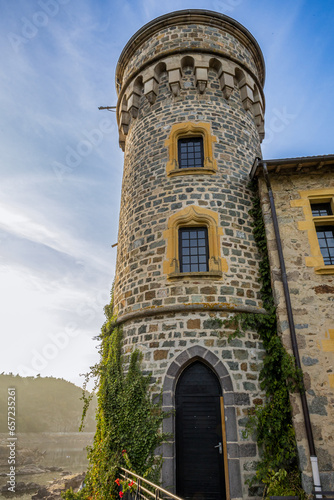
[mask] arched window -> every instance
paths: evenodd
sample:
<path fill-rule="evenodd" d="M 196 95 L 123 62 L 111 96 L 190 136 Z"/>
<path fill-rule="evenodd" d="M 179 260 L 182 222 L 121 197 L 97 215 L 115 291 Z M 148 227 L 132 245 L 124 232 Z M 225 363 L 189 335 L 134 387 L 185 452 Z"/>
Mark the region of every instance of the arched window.
<path fill-rule="evenodd" d="M 222 277 L 222 273 L 228 269 L 226 260 L 221 257 L 220 246 L 220 237 L 223 233 L 222 229 L 218 224 L 218 214 L 214 211 L 193 205 L 185 208 L 170 217 L 168 224 L 168 229 L 164 232 L 164 236 L 167 240 L 167 259 L 163 265 L 164 272 L 171 278 L 181 278 L 188 274 L 202 276 Z"/>
<path fill-rule="evenodd" d="M 167 176 L 193 174 L 213 174 L 217 172 L 217 163 L 213 156 L 213 144 L 217 138 L 211 134 L 210 124 L 201 122 L 196 123 L 188 122 L 173 124 L 170 135 L 164 144 L 168 147 L 169 159 L 166 166 Z"/>

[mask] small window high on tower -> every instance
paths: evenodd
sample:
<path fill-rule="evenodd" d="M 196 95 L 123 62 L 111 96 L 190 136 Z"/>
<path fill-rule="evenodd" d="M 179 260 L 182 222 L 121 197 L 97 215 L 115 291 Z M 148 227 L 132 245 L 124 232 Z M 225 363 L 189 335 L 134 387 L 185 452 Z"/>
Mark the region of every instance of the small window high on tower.
<path fill-rule="evenodd" d="M 203 144 L 203 137 L 191 137 L 189 138 L 180 138 L 178 141 L 178 158 L 179 168 L 198 168 L 203 167 L 204 163 Z"/>

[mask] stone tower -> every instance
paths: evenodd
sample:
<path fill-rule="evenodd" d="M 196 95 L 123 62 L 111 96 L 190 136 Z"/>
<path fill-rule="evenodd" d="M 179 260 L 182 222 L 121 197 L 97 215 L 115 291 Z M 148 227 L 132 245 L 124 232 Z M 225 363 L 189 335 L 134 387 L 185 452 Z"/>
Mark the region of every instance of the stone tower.
<path fill-rule="evenodd" d="M 241 437 L 248 408 L 261 401 L 258 377 L 263 351 L 256 333 L 248 332 L 244 338 L 227 341 L 228 331 L 221 322 L 237 313 L 264 313 L 259 299 L 258 258 L 249 215 L 251 193 L 248 189 L 248 174 L 256 157 L 261 156 L 260 143 L 264 134 L 264 63 L 261 51 L 255 39 L 242 25 L 225 15 L 205 10 L 183 10 L 159 17 L 143 27 L 129 40 L 120 57 L 116 72 L 118 99 L 117 110 L 120 144 L 124 152 L 124 169 L 120 215 L 114 301 L 119 323 L 123 324 L 125 353 L 137 347 L 142 351 L 145 370 L 150 371 L 157 388 L 162 388 L 165 408 L 177 410 L 165 423 L 165 430 L 175 437 L 163 447 L 163 485 L 183 497 L 198 496 L 204 490 L 214 498 L 244 498 L 248 496 L 247 478 L 253 475 L 252 465 L 257 455 L 256 443 Z"/>

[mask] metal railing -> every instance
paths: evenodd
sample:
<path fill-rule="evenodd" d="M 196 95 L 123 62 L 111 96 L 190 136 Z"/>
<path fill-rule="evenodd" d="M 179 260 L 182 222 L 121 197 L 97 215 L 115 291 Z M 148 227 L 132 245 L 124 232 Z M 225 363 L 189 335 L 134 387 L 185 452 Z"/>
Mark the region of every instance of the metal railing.
<path fill-rule="evenodd" d="M 120 475 L 124 480 L 132 479 L 136 487 L 136 492 L 131 493 L 131 499 L 136 500 L 169 499 L 178 500 L 182 500 L 181 498 L 140 476 L 126 469 L 121 467 L 122 472 Z M 147 488 L 151 486 L 151 490 Z"/>

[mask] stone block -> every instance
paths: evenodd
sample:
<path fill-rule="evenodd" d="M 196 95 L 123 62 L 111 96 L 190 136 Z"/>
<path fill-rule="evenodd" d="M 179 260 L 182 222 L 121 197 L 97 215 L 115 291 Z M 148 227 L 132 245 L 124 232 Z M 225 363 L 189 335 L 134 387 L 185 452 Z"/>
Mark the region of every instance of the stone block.
<path fill-rule="evenodd" d="M 221 379 L 222 386 L 224 391 L 229 391 L 227 392 L 233 391 L 233 385 L 231 379 L 232 378 L 228 375 L 229 376 L 223 376 Z M 215 370 L 218 372 L 218 369 Z M 218 367 L 219 369 L 221 368 L 219 367 Z"/>
<path fill-rule="evenodd" d="M 242 492 L 242 485 L 241 478 L 240 463 L 238 459 L 229 459 L 228 466 L 229 464 L 229 471 L 228 469 L 229 475 L 230 495 L 231 499 L 236 498 L 241 498 L 243 497 Z"/>
<path fill-rule="evenodd" d="M 187 322 L 187 328 L 191 330 L 194 329 L 199 329 L 201 325 L 201 323 L 200 319 L 189 319 Z"/>
<path fill-rule="evenodd" d="M 159 349 L 161 350 L 155 350 L 154 353 L 154 360 L 156 361 L 160 360 L 167 359 L 168 355 L 168 350 L 163 350 Z"/>
<path fill-rule="evenodd" d="M 327 415 L 326 405 L 327 406 L 328 405 L 328 401 L 327 397 L 323 396 L 317 396 L 319 397 L 314 397 L 310 405 L 309 404 L 310 413 L 324 416 Z"/>
<path fill-rule="evenodd" d="M 236 443 L 228 443 L 227 446 L 227 452 L 228 458 L 239 458 L 239 445 Z"/>
<path fill-rule="evenodd" d="M 225 417 L 226 437 L 227 443 L 232 442 L 237 442 L 238 438 L 237 432 L 236 415 L 235 408 L 233 407 L 226 407 L 225 410 Z"/>
<path fill-rule="evenodd" d="M 255 444 L 241 444 L 239 447 L 239 451 L 240 457 L 255 457 L 257 453 L 256 446 Z"/>
<path fill-rule="evenodd" d="M 249 406 L 250 404 L 250 399 L 248 394 L 244 393 L 235 393 L 235 404 L 238 405 Z"/>

